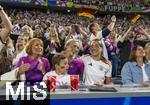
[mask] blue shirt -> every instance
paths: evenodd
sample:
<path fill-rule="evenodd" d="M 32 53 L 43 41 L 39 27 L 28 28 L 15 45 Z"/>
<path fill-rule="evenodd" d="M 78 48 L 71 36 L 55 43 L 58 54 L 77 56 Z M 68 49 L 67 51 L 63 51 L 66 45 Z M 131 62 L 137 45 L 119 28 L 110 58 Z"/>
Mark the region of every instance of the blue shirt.
<path fill-rule="evenodd" d="M 139 84 L 143 83 L 143 76 L 142 67 L 141 67 L 135 62 L 127 62 L 123 67 L 121 73 L 122 80 L 123 84 Z M 149 81 L 150 84 L 150 63 L 146 63 L 145 66 L 145 71 L 148 77 Z"/>

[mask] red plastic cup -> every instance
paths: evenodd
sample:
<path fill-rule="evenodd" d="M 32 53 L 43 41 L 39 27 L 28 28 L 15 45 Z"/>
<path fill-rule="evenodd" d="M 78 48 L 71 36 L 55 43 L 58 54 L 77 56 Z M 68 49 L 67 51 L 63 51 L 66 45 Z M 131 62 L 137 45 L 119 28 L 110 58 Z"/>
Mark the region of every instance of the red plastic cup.
<path fill-rule="evenodd" d="M 71 87 L 71 91 L 78 91 L 79 78 L 79 76 L 77 75 L 70 75 L 70 79 Z"/>
<path fill-rule="evenodd" d="M 50 83 L 50 93 L 55 92 L 56 84 L 56 76 L 49 76 L 48 79 Z"/>

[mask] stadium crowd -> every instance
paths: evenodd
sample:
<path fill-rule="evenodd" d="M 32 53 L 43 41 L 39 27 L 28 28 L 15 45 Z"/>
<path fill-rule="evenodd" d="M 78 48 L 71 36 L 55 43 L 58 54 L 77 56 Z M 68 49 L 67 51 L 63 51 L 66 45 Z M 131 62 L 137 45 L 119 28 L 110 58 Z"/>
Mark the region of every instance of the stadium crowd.
<path fill-rule="evenodd" d="M 131 19 L 128 17 L 120 17 L 108 15 L 102 16 L 98 16 L 93 19 L 89 19 L 86 17 L 80 17 L 75 14 L 65 14 L 49 12 L 43 12 L 35 10 L 30 11 L 28 10 L 8 10 L 6 14 L 2 7 L 0 5 L 0 15 L 1 19 L 0 30 L 0 70 L 1 80 L 21 80 L 32 81 L 30 80 L 39 81 L 46 80 L 48 76 L 54 75 L 58 77 L 61 85 L 68 84 L 68 75 L 79 75 L 81 81 L 86 85 L 113 84 L 112 78 L 121 75 L 123 84 L 141 84 L 147 86 L 150 82 L 150 21 L 150 17 L 144 16 L 135 22 L 137 23 L 131 23 Z"/>

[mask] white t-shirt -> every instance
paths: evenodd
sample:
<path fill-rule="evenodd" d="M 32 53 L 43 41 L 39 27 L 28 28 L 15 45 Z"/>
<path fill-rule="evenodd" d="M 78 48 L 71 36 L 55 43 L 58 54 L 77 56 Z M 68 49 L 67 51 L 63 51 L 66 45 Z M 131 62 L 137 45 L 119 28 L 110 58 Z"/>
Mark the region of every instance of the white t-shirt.
<path fill-rule="evenodd" d="M 15 66 L 17 64 L 21 57 L 27 56 L 27 54 L 25 48 L 18 54 L 17 54 L 15 58 L 13 59 L 13 63 L 11 63 Z"/>
<path fill-rule="evenodd" d="M 104 41 L 102 34 L 102 31 L 98 31 L 96 36 L 95 36 L 92 34 L 91 33 L 90 40 L 91 41 L 95 39 L 101 39 L 101 41 L 103 45 L 103 51 L 104 51 L 103 55 L 107 60 L 108 58 L 108 54 Z"/>
<path fill-rule="evenodd" d="M 48 77 L 51 76 L 56 76 L 56 86 L 69 85 L 70 85 L 70 75 L 67 74 L 63 75 L 58 75 L 55 71 L 51 71 L 47 73 L 46 73 L 43 78 L 43 82 L 44 81 L 48 80 Z"/>
<path fill-rule="evenodd" d="M 92 58 L 89 56 L 84 57 L 82 58 L 84 63 L 84 68 L 83 81 L 85 84 L 86 85 L 92 85 L 96 83 L 98 83 L 103 84 L 105 79 L 105 77 L 111 77 L 112 68 L 107 64 L 101 61 L 96 61 Z"/>
<path fill-rule="evenodd" d="M 145 70 L 145 64 L 143 64 L 142 68 L 143 78 L 143 82 L 149 81 L 148 77 Z"/>
<path fill-rule="evenodd" d="M 0 53 L 2 49 L 5 45 L 5 43 L 4 45 L 0 39 Z"/>

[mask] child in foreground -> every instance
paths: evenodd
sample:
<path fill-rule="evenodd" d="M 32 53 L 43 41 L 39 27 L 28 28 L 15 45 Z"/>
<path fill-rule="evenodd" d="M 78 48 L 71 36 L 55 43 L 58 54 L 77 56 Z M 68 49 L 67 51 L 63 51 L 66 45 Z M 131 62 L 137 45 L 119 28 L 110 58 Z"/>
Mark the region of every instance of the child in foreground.
<path fill-rule="evenodd" d="M 56 76 L 56 86 L 69 85 L 70 85 L 70 75 L 67 74 L 67 71 L 69 67 L 68 60 L 65 56 L 61 55 L 55 55 L 52 60 L 53 67 L 52 71 L 46 73 L 43 78 L 43 81 L 47 81 L 50 76 Z"/>

